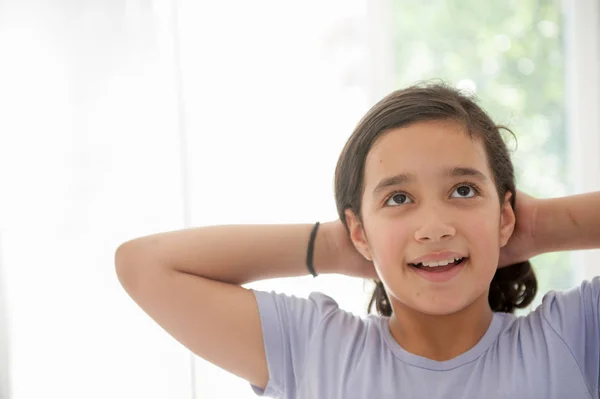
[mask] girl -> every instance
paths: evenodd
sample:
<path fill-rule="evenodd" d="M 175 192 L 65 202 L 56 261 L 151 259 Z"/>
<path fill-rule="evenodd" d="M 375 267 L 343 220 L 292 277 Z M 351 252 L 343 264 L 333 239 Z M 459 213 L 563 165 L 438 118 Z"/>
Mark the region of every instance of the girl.
<path fill-rule="evenodd" d="M 340 156 L 335 175 L 335 192 L 339 220 L 318 225 L 217 226 L 156 234 L 122 243 L 115 254 L 118 279 L 134 300 L 169 333 L 197 355 L 250 382 L 256 394 L 277 398 L 544 398 L 598 398 L 600 374 L 600 279 L 596 278 L 569 292 L 546 294 L 542 306 L 523 318 L 511 315 L 515 308 L 529 305 L 536 292 L 536 278 L 527 259 L 543 252 L 600 247 L 600 193 L 539 201 L 516 191 L 513 167 L 498 128 L 472 99 L 442 85 L 422 85 L 394 92 L 375 105 L 359 123 Z M 311 273 L 339 273 L 376 280 L 372 302 L 379 314 L 359 317 L 339 309 L 334 299 L 316 292 L 305 298 L 245 289 L 239 285 L 262 279 L 305 275 Z"/>

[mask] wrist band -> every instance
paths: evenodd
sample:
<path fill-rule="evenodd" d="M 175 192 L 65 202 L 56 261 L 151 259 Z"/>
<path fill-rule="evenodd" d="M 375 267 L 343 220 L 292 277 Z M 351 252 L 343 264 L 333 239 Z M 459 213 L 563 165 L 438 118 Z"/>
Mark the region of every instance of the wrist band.
<path fill-rule="evenodd" d="M 313 276 L 313 277 L 317 277 L 317 275 L 314 269 L 313 264 L 314 243 L 315 241 L 317 231 L 320 224 L 319 222 L 316 222 L 311 232 L 310 238 L 307 251 L 307 255 L 306 264 L 309 271 Z"/>

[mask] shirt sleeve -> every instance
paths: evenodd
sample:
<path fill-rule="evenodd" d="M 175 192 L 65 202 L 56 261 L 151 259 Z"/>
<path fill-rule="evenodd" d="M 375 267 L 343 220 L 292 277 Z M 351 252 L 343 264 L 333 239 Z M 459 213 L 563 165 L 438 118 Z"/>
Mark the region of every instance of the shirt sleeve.
<path fill-rule="evenodd" d="M 544 299 L 542 315 L 570 349 L 590 389 L 594 392 L 598 392 L 600 384 L 600 277 L 596 277 L 589 281 L 585 281 L 577 288 L 561 293 L 552 292 L 546 295 Z"/>
<path fill-rule="evenodd" d="M 313 333 L 321 322 L 330 314 L 339 309 L 338 304 L 330 297 L 321 293 L 311 293 L 307 299 L 290 295 L 252 290 L 256 298 L 260 314 L 263 337 L 269 375 L 268 383 L 264 390 L 252 385 L 252 389 L 257 395 L 275 398 L 296 398 L 296 383 L 303 377 L 306 355 Z"/>

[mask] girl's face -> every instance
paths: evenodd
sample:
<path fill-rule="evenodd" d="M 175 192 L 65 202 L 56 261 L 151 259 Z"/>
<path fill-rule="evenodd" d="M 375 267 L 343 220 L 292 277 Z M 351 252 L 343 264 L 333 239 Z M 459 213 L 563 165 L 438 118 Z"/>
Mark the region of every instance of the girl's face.
<path fill-rule="evenodd" d="M 497 269 L 500 248 L 506 244 L 514 228 L 515 218 L 507 196 L 504 205 L 500 205 L 497 192 L 482 143 L 470 137 L 462 125 L 453 121 L 431 121 L 391 130 L 378 138 L 366 158 L 362 207 L 362 225 L 351 211 L 346 212 L 352 240 L 359 251 L 368 259 L 372 260 L 394 307 L 405 306 L 426 314 L 443 315 L 455 313 L 480 299 L 486 302 L 490 283 Z M 462 257 L 458 264 L 438 265 Z"/>

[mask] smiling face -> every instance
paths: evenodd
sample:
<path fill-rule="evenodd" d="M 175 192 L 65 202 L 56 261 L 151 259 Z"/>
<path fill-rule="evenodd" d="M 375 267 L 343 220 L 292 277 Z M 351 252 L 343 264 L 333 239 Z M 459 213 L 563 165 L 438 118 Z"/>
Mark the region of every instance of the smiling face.
<path fill-rule="evenodd" d="M 486 307 L 490 283 L 497 269 L 500 248 L 505 245 L 513 231 L 515 219 L 508 198 L 501 205 L 483 145 L 468 134 L 464 126 L 455 121 L 428 121 L 390 130 L 379 137 L 369 151 L 365 164 L 361 213 L 362 223 L 349 209 L 345 212 L 352 240 L 359 251 L 367 258 L 373 261 L 394 309 L 404 306 L 425 314 L 442 315 L 455 313 L 477 302 Z M 410 265 L 425 256 L 425 264 L 444 263 L 442 259 L 467 258 L 456 266 L 449 265 L 438 269 Z"/>

